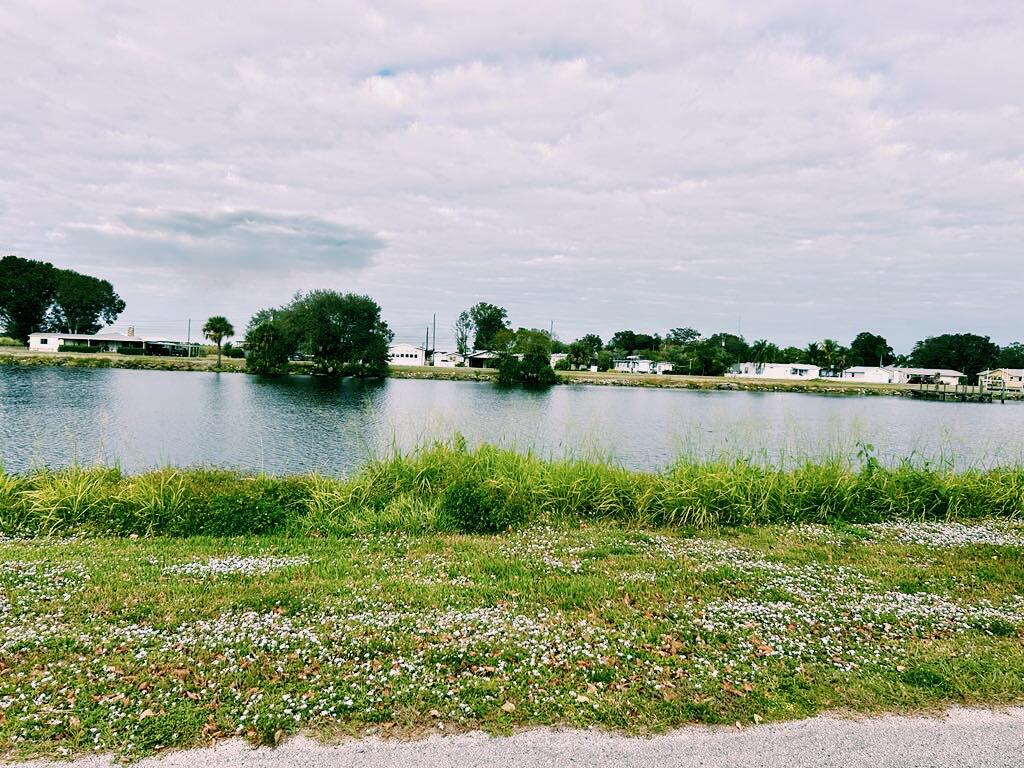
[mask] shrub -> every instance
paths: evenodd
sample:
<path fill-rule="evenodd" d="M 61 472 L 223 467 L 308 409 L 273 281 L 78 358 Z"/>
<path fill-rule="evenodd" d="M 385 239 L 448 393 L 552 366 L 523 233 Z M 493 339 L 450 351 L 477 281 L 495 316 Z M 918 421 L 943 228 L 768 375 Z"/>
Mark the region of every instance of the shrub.
<path fill-rule="evenodd" d="M 23 343 L 16 339 L 10 337 L 4 336 L 0 336 L 0 347 L 21 347 L 25 346 Z"/>
<path fill-rule="evenodd" d="M 140 347 L 126 347 L 119 347 L 117 350 L 119 354 L 126 355 L 131 355 L 140 356 L 146 354 L 145 349 Z"/>
<path fill-rule="evenodd" d="M 76 344 L 65 344 L 58 347 L 58 352 L 89 353 L 96 353 L 102 351 L 102 348 L 97 346 L 82 345 Z"/>
<path fill-rule="evenodd" d="M 444 491 L 438 509 L 439 521 L 441 525 L 463 533 L 495 533 L 521 526 L 529 517 L 527 505 L 515 489 L 497 480 L 469 477 L 452 482 Z"/>

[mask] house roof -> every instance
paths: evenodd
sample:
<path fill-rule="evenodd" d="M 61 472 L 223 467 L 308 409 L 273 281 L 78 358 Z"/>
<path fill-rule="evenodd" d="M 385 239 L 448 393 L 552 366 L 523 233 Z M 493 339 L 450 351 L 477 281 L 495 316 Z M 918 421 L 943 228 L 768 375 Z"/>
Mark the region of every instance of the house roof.
<path fill-rule="evenodd" d="M 130 336 L 118 333 L 76 334 L 55 332 L 37 333 L 30 334 L 30 337 L 56 337 L 67 340 L 119 341 L 125 341 L 142 342 L 145 340 L 138 336 Z"/>
<path fill-rule="evenodd" d="M 913 375 L 926 375 L 959 376 L 966 375 L 962 372 L 951 369 L 923 368 L 898 367 L 893 370 L 903 373 Z"/>
<path fill-rule="evenodd" d="M 1011 368 L 1001 367 L 999 368 L 982 371 L 977 375 L 982 376 L 987 375 L 1001 371 L 1013 376 L 1020 376 L 1024 377 L 1024 368 Z"/>
<path fill-rule="evenodd" d="M 864 372 L 871 371 L 883 371 L 890 372 L 894 369 L 890 367 L 884 366 L 852 366 L 844 370 L 846 371 Z"/>

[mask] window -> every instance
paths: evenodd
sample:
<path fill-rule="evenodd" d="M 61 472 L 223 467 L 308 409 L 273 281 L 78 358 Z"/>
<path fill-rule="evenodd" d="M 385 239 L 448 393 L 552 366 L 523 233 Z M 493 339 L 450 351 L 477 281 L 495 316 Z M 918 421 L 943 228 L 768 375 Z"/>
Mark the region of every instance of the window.
<path fill-rule="evenodd" d="M 48 343 L 49 340 L 46 338 L 41 338 L 40 340 L 40 344 L 43 345 L 49 344 Z"/>

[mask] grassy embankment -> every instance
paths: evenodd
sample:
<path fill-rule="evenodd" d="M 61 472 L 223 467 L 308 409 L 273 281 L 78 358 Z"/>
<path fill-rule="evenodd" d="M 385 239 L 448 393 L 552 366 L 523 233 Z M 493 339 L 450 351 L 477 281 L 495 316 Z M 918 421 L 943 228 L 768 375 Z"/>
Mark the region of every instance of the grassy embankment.
<path fill-rule="evenodd" d="M 98 749 L 133 755 L 238 734 L 270 744 L 301 728 L 330 737 L 348 733 L 410 734 L 480 727 L 496 732 L 537 724 L 591 725 L 642 733 L 690 722 L 747 724 L 839 709 L 858 712 L 1024 701 L 1024 468 L 963 472 L 829 462 L 782 471 L 735 463 L 684 464 L 660 474 L 633 473 L 602 463 L 541 460 L 488 448 L 443 447 L 377 462 L 349 479 L 248 477 L 225 471 L 168 469 L 129 478 L 110 468 L 0 475 L 0 526 L 10 538 L 1 542 L 0 739 L 12 752 L 69 754 Z"/>

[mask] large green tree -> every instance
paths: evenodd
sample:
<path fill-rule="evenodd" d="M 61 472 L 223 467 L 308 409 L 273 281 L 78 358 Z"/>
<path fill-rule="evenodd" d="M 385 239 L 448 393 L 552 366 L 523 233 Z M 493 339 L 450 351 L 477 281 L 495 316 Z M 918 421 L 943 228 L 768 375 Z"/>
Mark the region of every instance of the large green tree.
<path fill-rule="evenodd" d="M 278 318 L 270 315 L 260 318 L 258 322 L 250 322 L 245 339 L 246 370 L 255 374 L 283 374 L 288 372 L 290 356 L 295 352 L 297 343 L 285 316 Z"/>
<path fill-rule="evenodd" d="M 10 255 L 0 259 L 0 323 L 5 334 L 24 343 L 31 333 L 45 328 L 47 314 L 52 306 L 55 289 L 55 269 L 51 264 Z"/>
<path fill-rule="evenodd" d="M 998 359 L 998 366 L 1005 368 L 1024 368 L 1024 344 L 1018 342 L 1014 342 L 1001 349 Z"/>
<path fill-rule="evenodd" d="M 848 365 L 853 366 L 886 366 L 892 364 L 895 358 L 894 351 L 885 338 L 879 335 L 866 331 L 858 334 L 850 344 Z"/>
<path fill-rule="evenodd" d="M 221 366 L 222 346 L 224 339 L 234 336 L 235 331 L 232 325 L 225 316 L 213 316 L 207 320 L 202 329 L 204 336 L 215 344 L 217 349 L 217 360 L 216 364 L 218 368 Z"/>
<path fill-rule="evenodd" d="M 918 341 L 913 348 L 910 358 L 913 366 L 925 368 L 939 368 L 960 370 L 972 380 L 980 371 L 997 366 L 1001 349 L 989 337 L 966 333 L 959 334 L 945 334 Z"/>
<path fill-rule="evenodd" d="M 111 325 L 124 310 L 126 305 L 114 290 L 110 282 L 69 270 L 55 270 L 55 289 L 47 323 L 49 329 L 68 333 L 91 334 L 98 332 L 102 327 Z"/>
<path fill-rule="evenodd" d="M 94 333 L 104 326 L 112 324 L 125 308 L 125 304 L 107 281 L 73 271 L 57 269 L 50 263 L 20 258 L 12 255 L 0 259 L 0 322 L 6 334 L 24 342 L 33 331 L 48 330 L 76 333 Z"/>
<path fill-rule="evenodd" d="M 394 335 L 382 317 L 379 305 L 369 297 L 326 290 L 316 290 L 296 297 L 285 311 L 297 334 L 299 350 L 310 356 L 318 373 L 331 375 L 384 376 L 388 368 L 388 348 Z"/>
<path fill-rule="evenodd" d="M 473 343 L 476 350 L 493 350 L 495 338 L 501 330 L 507 330 L 507 312 L 505 308 L 484 302 L 479 302 L 467 311 L 474 330 L 474 339 Z"/>

